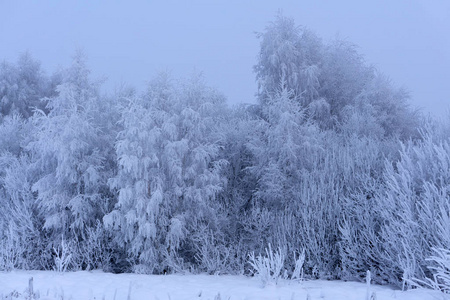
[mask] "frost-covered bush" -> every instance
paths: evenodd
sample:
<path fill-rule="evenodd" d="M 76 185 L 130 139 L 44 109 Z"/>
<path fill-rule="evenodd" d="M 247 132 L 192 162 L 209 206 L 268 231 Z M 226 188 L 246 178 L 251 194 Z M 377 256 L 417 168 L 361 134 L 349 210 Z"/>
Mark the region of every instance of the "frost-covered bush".
<path fill-rule="evenodd" d="M 415 278 L 408 280 L 408 284 L 415 286 L 422 287 L 426 287 L 441 291 L 445 294 L 450 294 L 450 251 L 446 249 L 438 248 L 433 248 L 433 255 L 427 258 L 426 260 L 428 263 L 428 269 L 431 271 L 432 275 L 426 278 L 422 279 Z"/>
<path fill-rule="evenodd" d="M 450 143 L 448 136 L 437 140 L 433 136 L 433 132 L 423 132 L 423 140 L 414 143 L 410 142 L 402 147 L 400 160 L 396 163 L 386 162 L 386 168 L 383 180 L 383 188 L 378 191 L 374 199 L 376 203 L 376 212 L 381 219 L 379 230 L 379 240 L 373 246 L 375 251 L 374 258 L 378 263 L 378 267 L 385 280 L 397 284 L 406 284 L 413 278 L 423 279 L 431 275 L 428 269 L 426 259 L 432 255 L 432 247 L 450 249 L 450 237 L 448 227 L 448 223 L 450 212 L 449 198 L 450 174 Z"/>
<path fill-rule="evenodd" d="M 363 280 L 366 275 L 366 271 L 370 270 L 373 274 L 377 274 L 376 268 L 377 264 L 376 259 L 378 255 L 373 247 L 379 243 L 378 231 L 382 220 L 378 214 L 374 214 L 374 210 L 378 208 L 378 203 L 375 198 L 375 194 L 379 189 L 382 184 L 383 168 L 383 164 L 388 154 L 385 149 L 387 145 L 381 140 L 355 135 L 343 138 L 347 145 L 341 148 L 341 157 L 347 162 L 346 171 L 344 176 L 347 178 L 345 186 L 345 193 L 342 198 L 342 213 L 339 223 L 340 240 L 338 244 L 340 256 L 340 273 L 341 278 Z M 353 169 L 358 171 L 353 173 Z"/>
<path fill-rule="evenodd" d="M 14 232 L 12 232 L 12 228 L 6 228 L 6 232 L 3 233 L 2 238 L 0 242 L 0 271 L 10 271 L 18 268 L 25 267 L 21 264 L 21 260 L 23 259 L 22 255 L 26 250 L 25 245 L 21 244 L 19 239 L 14 236 Z"/>
<path fill-rule="evenodd" d="M 445 293 L 450 294 L 450 250 L 442 249 L 434 249 L 434 255 L 427 259 L 431 263 L 429 267 L 433 274 L 433 280 L 429 280 L 429 285 L 444 292 Z"/>
<path fill-rule="evenodd" d="M 55 271 L 60 273 L 62 272 L 66 272 L 68 269 L 72 259 L 73 245 L 72 243 L 69 243 L 63 239 L 62 239 L 61 243 L 58 247 L 53 247 L 54 263 L 54 269 Z"/>
<path fill-rule="evenodd" d="M 281 249 L 279 248 L 274 252 L 269 244 L 268 248 L 265 249 L 265 256 L 261 255 L 255 256 L 254 252 L 250 253 L 248 262 L 252 268 L 253 273 L 260 278 L 263 286 L 272 283 L 277 284 L 279 279 L 282 277 L 284 268 L 285 256 Z"/>
<path fill-rule="evenodd" d="M 9 152 L 0 153 L 0 203 L 1 207 L 0 212 L 0 250 L 4 269 L 33 269 L 45 267 L 45 255 L 39 255 L 39 252 L 45 244 L 45 235 L 40 229 L 41 218 L 38 214 L 39 210 L 31 191 L 32 174 L 29 170 L 30 161 L 27 156 L 17 157 Z"/>
<path fill-rule="evenodd" d="M 295 264 L 293 272 L 291 276 L 291 279 L 295 280 L 295 279 L 299 280 L 303 280 L 304 272 L 303 267 L 305 260 L 305 250 L 304 250 L 297 256 L 298 255 L 294 253 L 294 258 Z"/>
<path fill-rule="evenodd" d="M 195 231 L 193 239 L 195 255 L 195 259 L 198 265 L 198 269 L 209 274 L 232 273 L 233 271 L 234 264 L 232 256 L 239 250 L 239 245 L 227 246 L 223 232 L 214 232 L 206 226 L 200 225 Z M 238 249 L 232 249 L 236 247 Z"/>
<path fill-rule="evenodd" d="M 101 269 L 105 271 L 111 271 L 112 267 L 111 260 L 112 260 L 114 248 L 110 240 L 109 234 L 104 228 L 100 221 L 98 221 L 96 227 L 90 227 L 86 229 L 85 236 L 83 240 L 71 243 L 71 252 L 70 269 L 77 270 L 88 270 Z"/>

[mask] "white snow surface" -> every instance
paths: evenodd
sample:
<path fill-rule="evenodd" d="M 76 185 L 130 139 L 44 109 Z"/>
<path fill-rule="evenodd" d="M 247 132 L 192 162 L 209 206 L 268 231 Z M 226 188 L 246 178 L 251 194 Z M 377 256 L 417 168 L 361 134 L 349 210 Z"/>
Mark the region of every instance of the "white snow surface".
<path fill-rule="evenodd" d="M 11 272 L 0 272 L 0 299 L 34 299 L 29 297 L 28 288 L 29 279 L 33 276 L 33 285 L 35 294 L 42 300 L 68 299 L 77 300 L 92 300 L 96 299 L 115 300 L 159 299 L 178 300 L 204 299 L 219 300 L 236 300 L 293 299 L 302 299 L 365 300 L 367 296 L 367 285 L 363 283 L 351 282 L 318 280 L 299 282 L 282 280 L 276 285 L 269 285 L 262 287 L 258 278 L 241 276 L 185 275 L 150 275 L 128 274 L 111 274 L 98 271 L 90 272 L 85 271 L 64 273 L 59 273 L 47 271 L 15 271 Z M 375 292 L 377 300 L 388 300 L 392 299 L 401 300 L 429 300 L 443 299 L 443 294 L 433 290 L 421 289 L 406 291 L 395 290 L 385 286 L 370 285 L 370 296 Z"/>

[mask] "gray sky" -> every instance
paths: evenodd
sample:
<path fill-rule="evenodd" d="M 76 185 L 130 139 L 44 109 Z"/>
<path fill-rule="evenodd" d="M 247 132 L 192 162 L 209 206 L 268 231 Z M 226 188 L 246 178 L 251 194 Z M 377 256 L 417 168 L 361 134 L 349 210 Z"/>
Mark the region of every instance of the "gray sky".
<path fill-rule="evenodd" d="M 33 1 L 0 0 L 0 60 L 16 61 L 19 53 L 27 50 L 42 63 L 43 68 L 51 73 L 59 65 L 68 66 L 75 49 L 83 47 L 89 58 L 89 64 L 95 76 L 108 75 L 107 89 L 121 82 L 125 82 L 142 90 L 147 82 L 159 70 L 170 70 L 177 76 L 186 76 L 195 69 L 203 72 L 208 83 L 216 87 L 228 97 L 230 103 L 255 102 L 254 97 L 256 86 L 252 67 L 256 62 L 259 46 L 254 31 L 262 32 L 280 8 L 286 16 L 295 18 L 297 24 L 309 27 L 326 41 L 338 36 L 357 44 L 367 60 L 389 76 L 400 86 L 406 87 L 411 93 L 413 105 L 422 107 L 426 110 L 440 116 L 450 105 L 450 1 L 444 0 L 319 1 L 289 1 L 285 0 L 269 1 L 202 0 L 178 1 L 54 1 L 47 0 Z"/>

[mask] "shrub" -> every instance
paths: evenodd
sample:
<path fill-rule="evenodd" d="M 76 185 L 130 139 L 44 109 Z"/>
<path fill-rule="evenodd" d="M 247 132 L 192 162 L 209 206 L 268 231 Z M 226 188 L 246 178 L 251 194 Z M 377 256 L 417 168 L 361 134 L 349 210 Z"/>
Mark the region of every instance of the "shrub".
<path fill-rule="evenodd" d="M 284 264 L 285 259 L 285 255 L 281 252 L 280 248 L 275 252 L 272 251 L 270 243 L 267 250 L 265 248 L 266 256 L 258 255 L 256 258 L 253 251 L 249 256 L 249 263 L 254 270 L 254 274 L 258 276 L 261 280 L 264 287 L 269 283 L 273 283 L 277 284 L 281 274 Z"/>

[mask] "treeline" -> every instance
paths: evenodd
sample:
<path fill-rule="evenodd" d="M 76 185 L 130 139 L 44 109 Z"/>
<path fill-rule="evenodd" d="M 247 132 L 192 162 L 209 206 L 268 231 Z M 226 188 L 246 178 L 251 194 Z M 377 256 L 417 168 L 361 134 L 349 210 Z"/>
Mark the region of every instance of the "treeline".
<path fill-rule="evenodd" d="M 0 70 L 0 269 L 61 269 L 74 270 L 99 268 L 112 272 L 169 273 L 175 272 L 248 273 L 248 253 L 263 253 L 266 247 L 279 248 L 288 258 L 285 265 L 287 275 L 294 270 L 296 256 L 305 251 L 304 273 L 311 278 L 361 279 L 369 269 L 375 282 L 401 285 L 414 278 L 433 277 L 428 260 L 435 248 L 450 249 L 450 123 L 429 120 L 408 106 L 408 94 L 366 62 L 353 44 L 340 40 L 325 43 L 308 29 L 296 26 L 291 19 L 279 16 L 259 35 L 261 46 L 255 70 L 258 86 L 258 104 L 227 108 L 225 96 L 206 85 L 199 74 L 181 81 L 163 73 L 153 78 L 144 93 L 125 87 L 105 95 L 100 92 L 101 83 L 91 79 L 84 55 L 77 52 L 70 67 L 48 77 L 29 54 L 22 55 L 16 63 L 2 62 Z"/>

